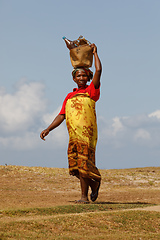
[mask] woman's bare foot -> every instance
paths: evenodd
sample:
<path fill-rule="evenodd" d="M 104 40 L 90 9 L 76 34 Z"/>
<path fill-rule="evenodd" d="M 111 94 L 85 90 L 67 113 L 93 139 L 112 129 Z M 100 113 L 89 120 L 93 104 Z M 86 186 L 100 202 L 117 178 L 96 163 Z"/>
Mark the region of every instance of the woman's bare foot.
<path fill-rule="evenodd" d="M 95 182 L 97 183 L 93 185 L 92 188 L 92 194 L 91 192 L 90 197 L 93 202 L 98 198 L 98 194 L 101 182 Z"/>
<path fill-rule="evenodd" d="M 93 181 L 92 180 L 91 189 L 93 194 L 95 194 L 99 185 L 99 182 Z"/>
<path fill-rule="evenodd" d="M 88 199 L 87 200 L 81 199 L 79 200 L 75 200 L 75 203 L 83 204 L 87 204 L 90 203 Z"/>

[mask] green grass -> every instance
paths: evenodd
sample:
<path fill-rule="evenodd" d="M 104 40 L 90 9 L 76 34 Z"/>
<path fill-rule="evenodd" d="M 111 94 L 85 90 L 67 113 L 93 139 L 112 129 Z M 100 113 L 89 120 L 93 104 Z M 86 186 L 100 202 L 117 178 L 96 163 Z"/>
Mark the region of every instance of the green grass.
<path fill-rule="evenodd" d="M 78 204 L 70 205 L 58 206 L 47 208 L 32 208 L 20 209 L 12 210 L 14 209 L 8 210 L 1 210 L 0 213 L 0 219 L 5 216 L 12 217 L 19 217 L 26 216 L 24 217 L 30 216 L 34 216 L 38 215 L 43 216 L 60 214 L 79 213 L 95 212 L 113 210 L 131 209 L 136 208 L 141 208 L 149 206 L 153 206 L 153 204 L 139 203 L 121 203 L 123 204 L 117 203 L 104 203 L 106 204 L 101 203 L 101 204 L 94 203 L 92 204 Z"/>
<path fill-rule="evenodd" d="M 139 211 L 102 212 L 93 212 L 74 214 L 54 215 L 47 219 L 41 217 L 26 221 L 25 219 L 18 221 L 8 222 L 1 224 L 1 231 L 0 238 L 1 240 L 12 239 L 48 239 L 46 240 L 55 239 L 93 239 L 107 239 L 111 240 L 122 239 L 133 240 L 144 239 L 148 240 L 149 239 L 160 239 L 160 213 L 155 212 Z"/>

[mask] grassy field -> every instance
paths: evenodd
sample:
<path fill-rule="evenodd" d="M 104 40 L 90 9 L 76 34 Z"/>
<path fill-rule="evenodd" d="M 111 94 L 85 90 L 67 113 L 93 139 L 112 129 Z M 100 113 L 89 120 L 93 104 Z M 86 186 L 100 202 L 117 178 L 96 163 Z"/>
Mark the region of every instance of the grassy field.
<path fill-rule="evenodd" d="M 9 166 L 0 166 L 0 240 L 11 239 L 105 239 L 130 239 L 148 239 L 160 239 L 160 212 L 156 211 L 147 211 L 146 207 L 160 205 L 160 168 L 144 168 L 130 169 L 108 170 L 101 170 L 102 182 L 99 197 L 95 203 L 85 204 L 75 204 L 75 200 L 80 198 L 80 189 L 79 182 L 75 177 L 69 176 L 68 169 L 33 167 Z"/>

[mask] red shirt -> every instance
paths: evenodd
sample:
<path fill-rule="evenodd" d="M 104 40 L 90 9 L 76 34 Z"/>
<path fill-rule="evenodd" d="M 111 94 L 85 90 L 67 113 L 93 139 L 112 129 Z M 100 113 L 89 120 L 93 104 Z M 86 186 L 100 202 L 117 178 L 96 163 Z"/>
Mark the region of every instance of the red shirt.
<path fill-rule="evenodd" d="M 61 110 L 59 114 L 65 114 L 65 108 L 67 100 L 71 98 L 78 93 L 88 93 L 91 99 L 92 99 L 96 102 L 99 99 L 100 95 L 100 87 L 97 89 L 96 90 L 92 81 L 89 86 L 87 84 L 86 87 L 82 88 L 75 88 L 74 87 L 73 92 L 69 93 L 66 97 L 63 103 Z"/>

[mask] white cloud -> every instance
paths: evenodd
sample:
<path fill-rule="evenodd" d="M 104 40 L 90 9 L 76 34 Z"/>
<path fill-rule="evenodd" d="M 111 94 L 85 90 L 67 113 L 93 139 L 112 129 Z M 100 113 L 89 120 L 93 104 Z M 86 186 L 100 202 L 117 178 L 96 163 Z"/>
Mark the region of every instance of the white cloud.
<path fill-rule="evenodd" d="M 138 129 L 135 133 L 134 137 L 135 141 L 139 139 L 149 140 L 151 138 L 150 135 L 150 134 L 147 130 L 143 129 Z"/>
<path fill-rule="evenodd" d="M 115 147 L 115 148 L 119 148 L 123 146 L 121 145 L 124 145 L 123 141 L 121 141 L 125 132 L 125 128 L 122 122 L 122 119 L 118 117 L 116 117 L 110 120 L 106 119 L 108 120 L 104 119 L 101 115 L 101 117 L 99 117 L 98 124 L 99 134 L 99 139 L 104 145 L 109 146 L 111 145 Z"/>
<path fill-rule="evenodd" d="M 0 137 L 0 144 L 3 145 L 3 148 L 19 150 L 23 150 L 34 149 L 38 144 L 38 135 L 34 132 L 25 132 L 24 134 L 20 136 L 16 135 L 16 136 L 11 135 L 6 137 Z"/>
<path fill-rule="evenodd" d="M 29 82 L 26 80 L 22 80 L 17 83 L 13 93 L 6 93 L 5 89 L 1 87 L 0 90 L 0 129 L 1 133 L 0 140 L 0 145 L 4 148 L 20 150 L 34 149 L 40 147 L 45 147 L 50 148 L 54 148 L 65 145 L 67 141 L 67 133 L 64 123 L 47 136 L 47 144 L 42 144 L 42 140 L 40 138 L 40 132 L 50 124 L 53 120 L 60 110 L 60 107 L 52 113 L 45 113 L 48 111 L 47 106 L 47 100 L 44 93 L 45 91 L 45 85 L 39 82 Z"/>
<path fill-rule="evenodd" d="M 123 125 L 120 120 L 120 118 L 116 117 L 114 118 L 113 119 L 113 125 L 112 123 L 113 135 L 115 136 L 118 132 L 123 130 Z"/>
<path fill-rule="evenodd" d="M 117 148 L 126 147 L 130 145 L 138 146 L 140 144 L 147 147 L 151 148 L 160 145 L 160 110 L 158 110 L 148 115 L 142 114 L 142 115 L 123 117 L 116 117 L 109 121 L 108 120 L 104 120 L 102 116 L 99 119 L 99 138 L 104 145 L 113 146 L 111 147 Z"/>
<path fill-rule="evenodd" d="M 47 114 L 43 115 L 43 119 L 42 119 L 45 125 L 49 125 L 54 119 L 58 114 L 59 113 L 61 108 L 60 107 L 52 113 L 45 113 Z"/>
<path fill-rule="evenodd" d="M 150 114 L 149 113 L 149 117 L 157 117 L 155 118 L 160 119 L 160 110 L 158 110 L 154 112 Z"/>
<path fill-rule="evenodd" d="M 2 131 L 11 132 L 24 131 L 28 129 L 29 127 L 33 125 L 37 117 L 42 114 L 42 113 L 46 108 L 46 100 L 44 97 L 44 90 L 45 88 L 43 84 L 39 82 L 32 82 L 22 81 L 17 84 L 17 85 L 15 90 L 13 94 L 11 94 L 5 93 L 4 89 L 1 88 L 0 95 L 0 130 Z"/>
<path fill-rule="evenodd" d="M 54 149 L 61 147 L 65 149 L 68 142 L 68 135 L 65 123 L 52 131 L 46 138 L 45 144 L 39 137 L 41 131 L 51 123 L 60 110 L 60 107 L 52 113 L 48 113 L 47 104 L 47 100 L 44 93 L 45 91 L 45 85 L 39 82 L 29 82 L 25 80 L 18 82 L 14 92 L 12 93 L 6 93 L 4 88 L 0 88 L 0 129 L 1 133 L 0 140 L 0 144 L 3 148 L 10 149 L 22 150 L 43 148 Z M 122 117 L 115 117 L 112 119 L 104 119 L 103 116 L 98 118 L 99 139 L 104 146 L 112 146 L 113 149 L 122 148 L 130 146 L 137 146 L 142 145 L 148 148 L 153 148 L 160 145 L 160 109 L 152 113 L 134 116 Z"/>
<path fill-rule="evenodd" d="M 67 130 L 66 130 L 64 125 L 62 124 L 61 126 L 50 133 L 46 138 L 46 142 L 42 142 L 44 141 L 40 139 L 40 133 L 42 129 L 39 131 L 34 132 L 28 131 L 25 132 L 21 135 L 16 134 L 15 136 L 13 135 L 8 136 L 4 137 L 0 137 L 0 145 L 3 146 L 3 149 L 23 151 L 24 150 L 30 150 L 37 149 L 41 148 L 54 149 L 61 147 L 66 147 L 67 141 Z"/>

